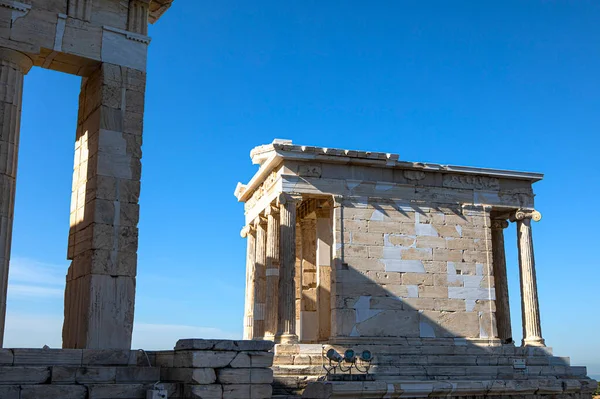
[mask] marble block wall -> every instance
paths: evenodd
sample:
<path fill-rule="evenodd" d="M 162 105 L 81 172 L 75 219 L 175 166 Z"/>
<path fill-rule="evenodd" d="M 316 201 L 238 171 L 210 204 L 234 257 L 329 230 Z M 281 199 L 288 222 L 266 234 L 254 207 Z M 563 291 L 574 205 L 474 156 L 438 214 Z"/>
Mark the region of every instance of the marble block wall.
<path fill-rule="evenodd" d="M 489 214 L 480 206 L 422 205 L 378 198 L 344 198 L 334 211 L 335 243 L 334 325 L 336 337 L 419 337 L 442 338 L 447 337 L 496 338 L 493 270 L 491 262 L 491 236 Z"/>

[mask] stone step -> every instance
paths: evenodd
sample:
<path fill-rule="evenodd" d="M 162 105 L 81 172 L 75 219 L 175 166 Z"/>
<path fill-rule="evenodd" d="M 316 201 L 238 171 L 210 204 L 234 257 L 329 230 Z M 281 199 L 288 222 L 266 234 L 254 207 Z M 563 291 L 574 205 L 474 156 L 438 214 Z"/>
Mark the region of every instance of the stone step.
<path fill-rule="evenodd" d="M 430 344 L 416 345 L 390 344 L 390 345 L 379 344 L 363 345 L 365 344 L 345 345 L 328 345 L 306 344 L 300 344 L 298 345 L 275 345 L 274 351 L 276 356 L 303 355 L 319 355 L 326 352 L 330 347 L 341 353 L 350 348 L 357 353 L 364 350 L 370 350 L 374 355 L 381 354 L 420 355 L 474 355 L 507 356 L 531 357 L 542 356 L 553 356 L 553 349 L 549 347 L 519 347 L 511 345 L 492 346 L 465 344 L 461 345 L 428 345 Z"/>
<path fill-rule="evenodd" d="M 444 365 L 448 364 L 465 365 L 513 365 L 516 360 L 523 360 L 528 365 L 534 366 L 551 365 L 570 366 L 570 358 L 566 357 L 545 356 L 525 357 L 514 356 L 472 355 L 410 355 L 388 354 L 381 354 L 379 355 L 374 355 L 372 364 L 386 364 L 390 365 L 395 364 L 434 365 Z M 275 355 L 273 365 L 316 365 L 329 364 L 328 359 L 319 354 L 300 354 L 296 355 Z"/>
<path fill-rule="evenodd" d="M 577 377 L 584 378 L 586 374 L 586 367 L 548 366 L 528 366 L 526 370 L 516 369 L 512 366 L 440 365 L 373 365 L 369 372 L 377 377 L 397 376 L 421 378 L 430 376 L 434 377 L 457 378 L 455 377 L 468 378 L 472 377 L 477 378 L 486 377 L 516 379 L 544 377 Z M 279 365 L 273 367 L 274 379 L 291 376 L 321 376 L 327 374 L 321 366 L 311 365 Z"/>

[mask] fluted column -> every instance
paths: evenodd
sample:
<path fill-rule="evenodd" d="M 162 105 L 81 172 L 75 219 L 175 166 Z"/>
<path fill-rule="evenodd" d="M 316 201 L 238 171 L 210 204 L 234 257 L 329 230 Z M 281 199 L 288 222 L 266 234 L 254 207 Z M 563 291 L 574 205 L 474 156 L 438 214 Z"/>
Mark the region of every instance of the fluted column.
<path fill-rule="evenodd" d="M 504 234 L 503 230 L 509 226 L 507 220 L 493 220 L 491 224 L 492 235 L 492 249 L 494 277 L 496 300 L 496 316 L 498 335 L 500 339 L 503 343 L 509 343 L 513 342 L 512 337 L 507 274 L 505 252 Z"/>
<path fill-rule="evenodd" d="M 253 329 L 252 316 L 254 304 L 254 289 L 253 285 L 254 277 L 254 270 L 256 250 L 256 232 L 253 226 L 251 225 L 242 228 L 241 236 L 247 239 L 246 275 L 245 299 L 244 316 L 244 324 L 243 337 L 246 341 L 252 339 Z"/>
<path fill-rule="evenodd" d="M 316 223 L 317 247 L 316 251 L 317 261 L 317 295 L 318 317 L 318 339 L 320 342 L 327 341 L 331 334 L 331 265 L 332 253 L 331 251 L 333 238 L 332 234 L 331 213 L 331 209 L 328 207 L 317 210 L 316 214 L 317 218 Z"/>
<path fill-rule="evenodd" d="M 538 296 L 532 235 L 531 228 L 531 220 L 538 221 L 542 218 L 538 211 L 524 210 L 519 210 L 510 219 L 517 222 L 517 230 L 519 261 L 521 289 L 522 317 L 523 331 L 523 346 L 546 346 L 542 337 Z"/>
<path fill-rule="evenodd" d="M 5 327 L 6 305 L 13 222 L 18 152 L 22 103 L 23 83 L 24 77 L 33 65 L 32 60 L 24 54 L 10 49 L 0 48 L 0 347 L 2 347 Z"/>
<path fill-rule="evenodd" d="M 254 281 L 254 297 L 253 320 L 253 339 L 263 339 L 265 332 L 265 314 L 266 292 L 266 237 L 267 221 L 263 216 L 259 216 L 255 221 L 256 235 L 256 252 Z"/>
<path fill-rule="evenodd" d="M 279 199 L 280 209 L 280 269 L 279 292 L 279 312 L 278 329 L 275 341 L 282 343 L 298 343 L 298 338 L 296 331 L 296 314 L 295 297 L 296 285 L 294 279 L 295 275 L 296 251 L 296 206 L 302 197 L 296 195 L 282 194 Z"/>
<path fill-rule="evenodd" d="M 279 248 L 280 242 L 280 228 L 279 209 L 274 206 L 269 206 L 266 211 L 267 219 L 267 237 L 266 260 L 266 303 L 265 326 L 265 337 L 272 341 L 277 332 L 278 316 L 280 261 L 280 252 Z"/>

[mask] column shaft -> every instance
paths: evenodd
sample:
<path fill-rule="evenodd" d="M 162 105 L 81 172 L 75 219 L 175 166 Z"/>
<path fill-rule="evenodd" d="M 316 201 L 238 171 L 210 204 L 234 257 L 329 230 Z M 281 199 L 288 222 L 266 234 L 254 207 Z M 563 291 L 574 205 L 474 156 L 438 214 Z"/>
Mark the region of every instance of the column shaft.
<path fill-rule="evenodd" d="M 313 213 L 302 219 L 300 223 L 301 229 L 301 245 L 302 251 L 301 274 L 301 294 L 300 325 L 299 338 L 301 342 L 306 343 L 316 342 L 318 338 L 317 288 L 316 230 L 316 220 Z"/>
<path fill-rule="evenodd" d="M 512 334 L 510 313 L 509 298 L 504 239 L 503 229 L 508 226 L 507 220 L 494 220 L 492 223 L 492 251 L 496 301 L 496 316 L 498 335 L 500 339 L 503 343 L 508 343 L 512 342 Z"/>
<path fill-rule="evenodd" d="M 296 313 L 295 298 L 296 286 L 294 278 L 295 276 L 296 252 L 296 201 L 286 196 L 282 196 L 280 207 L 280 272 L 279 291 L 280 295 L 277 340 L 282 343 L 298 343 L 298 338 L 296 332 Z"/>
<path fill-rule="evenodd" d="M 318 340 L 322 342 L 329 339 L 331 332 L 331 263 L 332 255 L 331 251 L 333 238 L 332 234 L 331 213 L 330 208 L 317 211 L 316 231 L 317 239 L 317 284 L 318 328 Z"/>
<path fill-rule="evenodd" d="M 244 328 L 243 337 L 246 341 L 252 339 L 253 329 L 252 317 L 254 305 L 254 273 L 256 250 L 256 232 L 254 228 L 248 227 L 246 234 L 247 242 L 246 273 L 245 303 L 244 314 Z"/>
<path fill-rule="evenodd" d="M 82 80 L 75 150 L 69 240 L 67 258 L 72 261 L 68 271 L 66 284 L 63 332 L 63 348 L 110 349 L 130 349 L 134 317 L 137 262 L 140 181 L 141 175 L 141 153 L 146 73 L 132 69 L 105 63 Z"/>
<path fill-rule="evenodd" d="M 254 297 L 253 320 L 253 339 L 263 339 L 265 332 L 265 314 L 266 292 L 266 223 L 260 215 L 256 223 L 256 252 L 254 281 Z"/>
<path fill-rule="evenodd" d="M 517 220 L 518 247 L 521 287 L 522 316 L 523 332 L 523 345 L 534 346 L 546 346 L 542 337 L 536 276 L 531 227 L 531 218 L 527 217 L 521 220 Z"/>
<path fill-rule="evenodd" d="M 277 334 L 278 317 L 279 288 L 280 260 L 280 253 L 279 249 L 280 241 L 280 225 L 279 212 L 275 212 L 271 206 L 268 211 L 267 232 L 267 248 L 266 287 L 266 305 L 265 328 L 265 336 L 271 339 Z"/>
<path fill-rule="evenodd" d="M 13 50 L 0 48 L 0 348 L 3 344 L 5 325 L 7 293 L 12 236 L 16 183 L 16 179 L 22 103 L 24 75 L 29 71 L 33 64 L 30 58 L 23 54 Z"/>

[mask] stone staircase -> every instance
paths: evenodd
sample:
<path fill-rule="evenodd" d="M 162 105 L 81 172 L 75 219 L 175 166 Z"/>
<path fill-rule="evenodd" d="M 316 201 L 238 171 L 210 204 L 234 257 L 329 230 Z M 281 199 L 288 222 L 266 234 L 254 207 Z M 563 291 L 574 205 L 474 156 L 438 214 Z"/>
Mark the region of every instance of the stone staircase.
<path fill-rule="evenodd" d="M 482 391 L 497 395 L 508 394 L 513 390 L 521 390 L 530 394 L 540 393 L 557 394 L 576 390 L 592 381 L 586 377 L 586 367 L 571 366 L 569 358 L 552 356 L 552 348 L 523 348 L 510 345 L 490 346 L 468 344 L 424 345 L 356 345 L 348 346 L 358 352 L 368 348 L 374 357 L 370 371 L 373 381 L 355 382 L 323 382 L 318 385 L 327 386 L 344 385 L 346 390 L 351 390 L 352 385 L 360 386 L 358 390 L 372 390 L 374 397 L 380 398 L 388 392 L 400 390 L 400 385 L 405 385 L 403 391 L 416 386 L 425 387 L 425 396 L 435 395 L 437 389 L 441 397 L 460 388 L 465 396 L 471 391 L 480 396 Z M 280 399 L 299 399 L 308 386 L 326 380 L 323 365 L 328 363 L 321 353 L 332 347 L 342 354 L 346 348 L 342 346 L 302 345 L 279 345 L 275 347 L 273 397 Z M 314 396 L 318 398 L 330 396 Z"/>

